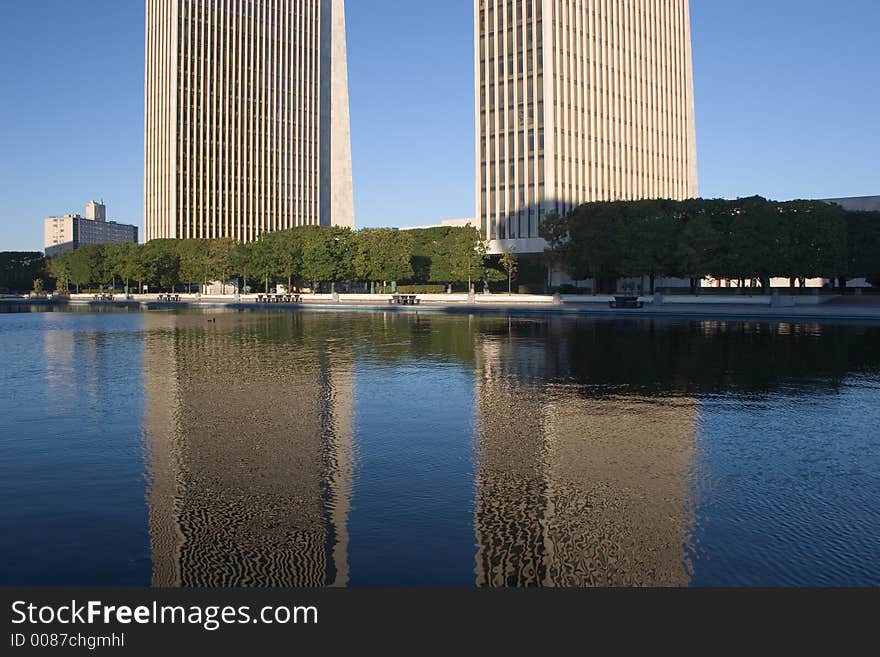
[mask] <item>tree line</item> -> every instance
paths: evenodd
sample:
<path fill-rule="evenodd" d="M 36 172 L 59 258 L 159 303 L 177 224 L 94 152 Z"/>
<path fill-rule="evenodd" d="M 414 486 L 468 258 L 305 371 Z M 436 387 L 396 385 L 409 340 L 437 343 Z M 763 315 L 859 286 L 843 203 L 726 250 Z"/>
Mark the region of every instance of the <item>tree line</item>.
<path fill-rule="evenodd" d="M 0 293 L 20 292 L 32 290 L 35 280 L 43 279 L 46 275 L 46 262 L 42 252 L 21 252 L 7 251 L 0 253 Z"/>
<path fill-rule="evenodd" d="M 826 277 L 844 289 L 848 279 L 865 277 L 880 284 L 880 212 L 847 212 L 838 206 L 818 201 L 773 202 L 758 196 L 735 200 L 696 199 L 684 201 L 654 200 L 586 203 L 564 216 L 549 215 L 541 227 L 541 235 L 548 243 L 547 255 L 551 265 L 565 270 L 576 280 L 594 279 L 596 289 L 614 289 L 618 278 L 649 276 L 652 294 L 658 277 L 688 278 L 693 292 L 699 280 L 707 277 L 757 283 L 768 293 L 771 277 L 789 278 L 791 287 L 809 278 Z"/>
<path fill-rule="evenodd" d="M 576 280 L 594 279 L 594 290 L 615 290 L 618 278 L 649 276 L 653 293 L 657 277 L 690 278 L 692 291 L 704 277 L 754 282 L 767 291 L 771 277 L 784 277 L 792 282 L 823 276 L 843 289 L 848 279 L 865 277 L 874 285 L 880 284 L 880 212 L 847 212 L 838 206 L 816 201 L 773 202 L 760 197 L 734 200 L 600 202 L 582 205 L 565 216 L 549 215 L 541 226 L 541 236 L 549 243 L 545 263 L 549 268 L 565 270 Z M 40 253 L 0 253 L 0 292 L 32 290 L 36 279 L 55 279 L 55 289 L 62 290 L 124 285 L 128 288 L 173 289 L 181 285 L 238 281 L 239 288 L 268 289 L 278 283 L 321 290 L 342 283 L 387 283 L 393 281 L 407 285 L 470 285 L 483 280 L 511 289 L 512 281 L 531 261 L 518 268 L 516 253 L 489 260 L 478 230 L 470 226 L 414 230 L 366 229 L 303 227 L 264 235 L 253 243 L 242 244 L 229 240 L 157 240 L 144 245 L 120 244 L 81 247 L 45 261 Z"/>
<path fill-rule="evenodd" d="M 123 285 L 127 288 L 172 289 L 182 285 L 205 285 L 211 282 L 239 282 L 239 289 L 251 288 L 268 290 L 279 283 L 319 290 L 328 285 L 333 290 L 338 283 L 371 283 L 446 284 L 471 283 L 484 277 L 486 250 L 478 230 L 472 227 L 447 227 L 408 231 L 389 229 L 365 229 L 358 231 L 337 227 L 327 228 L 311 226 L 264 234 L 259 240 L 249 243 L 238 243 L 230 239 L 200 240 L 155 240 L 143 245 L 128 243 L 86 246 L 60 254 L 48 261 L 48 271 L 56 282 L 56 289 L 61 290 Z"/>

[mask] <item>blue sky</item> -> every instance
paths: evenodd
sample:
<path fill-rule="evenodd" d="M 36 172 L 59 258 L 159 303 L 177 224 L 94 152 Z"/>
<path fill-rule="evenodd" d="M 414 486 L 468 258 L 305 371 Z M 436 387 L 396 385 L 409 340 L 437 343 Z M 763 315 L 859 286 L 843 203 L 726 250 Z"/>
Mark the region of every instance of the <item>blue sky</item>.
<path fill-rule="evenodd" d="M 691 0 L 701 195 L 733 197 L 758 193 L 776 199 L 880 194 L 880 3 L 873 0 Z M 6 0 L 3 4 L 5 30 L 0 71 L 0 250 L 42 248 L 42 219 L 48 215 L 83 211 L 86 200 L 104 198 L 111 219 L 142 224 L 143 96 L 143 0 Z M 473 0 L 349 0 L 347 9 L 356 214 L 358 226 L 411 225 L 473 215 Z"/>

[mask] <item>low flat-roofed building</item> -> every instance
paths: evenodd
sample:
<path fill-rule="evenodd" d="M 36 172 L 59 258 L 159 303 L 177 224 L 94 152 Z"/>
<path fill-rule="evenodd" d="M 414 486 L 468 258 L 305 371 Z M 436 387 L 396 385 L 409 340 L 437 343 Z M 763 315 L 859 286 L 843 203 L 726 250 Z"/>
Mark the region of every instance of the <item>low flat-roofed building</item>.
<path fill-rule="evenodd" d="M 468 225 L 476 227 L 476 219 L 472 218 L 466 218 L 462 219 L 446 219 L 437 224 L 424 225 L 416 226 L 402 227 L 398 230 L 404 231 L 419 230 L 447 227 L 459 228 L 467 227 Z"/>

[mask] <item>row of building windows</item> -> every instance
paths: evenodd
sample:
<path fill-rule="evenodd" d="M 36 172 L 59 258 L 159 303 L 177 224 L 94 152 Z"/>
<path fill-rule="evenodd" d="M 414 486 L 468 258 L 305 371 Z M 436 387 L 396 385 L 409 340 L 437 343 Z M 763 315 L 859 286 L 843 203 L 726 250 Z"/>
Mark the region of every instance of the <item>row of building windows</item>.
<path fill-rule="evenodd" d="M 227 10 L 222 4 L 213 6 L 207 10 L 203 10 L 186 2 L 182 3 L 183 7 L 179 17 L 181 21 L 200 23 L 229 22 L 233 24 L 242 23 L 246 24 L 255 23 L 269 23 L 270 27 L 292 23 L 300 23 L 305 24 L 314 23 L 315 19 L 319 12 L 316 4 L 312 5 L 311 11 L 301 5 L 301 0 L 291 0 L 289 10 L 285 12 L 281 3 L 275 3 L 276 11 L 267 11 L 251 14 L 246 14 L 233 9 Z"/>
<path fill-rule="evenodd" d="M 611 79 L 619 78 L 652 85 L 668 84 L 669 80 L 680 80 L 684 85 L 686 65 L 684 61 L 669 65 L 649 59 L 622 60 L 624 65 L 617 66 L 618 59 L 614 57 L 595 60 L 588 56 L 562 54 L 559 59 L 559 64 L 556 68 L 556 77 L 569 82 L 578 72 L 583 71 L 583 75 L 577 76 L 580 81 L 594 79 L 601 82 L 606 74 Z M 487 75 L 486 68 L 488 63 L 488 77 L 493 81 L 503 78 L 509 81 L 513 79 L 522 79 L 525 70 L 522 65 L 522 60 L 517 68 L 510 67 L 505 70 L 503 66 L 495 69 L 495 58 L 481 59 L 481 84 L 485 84 Z M 537 68 L 539 75 L 543 72 L 543 64 L 540 61 Z M 534 73 L 535 68 L 530 66 L 527 71 L 530 78 Z"/>
<path fill-rule="evenodd" d="M 633 185 L 652 183 L 673 185 L 678 184 L 683 185 L 682 180 L 666 167 L 658 167 L 655 173 L 629 167 L 588 166 L 579 168 L 580 172 L 587 174 L 581 181 L 574 174 L 578 171 L 573 169 L 570 176 L 557 167 L 554 171 L 557 181 L 556 188 L 560 190 L 567 188 L 570 190 L 599 192 L 589 184 L 591 180 L 618 179 L 633 181 Z M 521 175 L 516 183 L 512 169 L 507 180 L 498 180 L 491 176 L 481 189 L 484 195 L 497 192 L 519 192 L 521 199 L 526 201 L 526 191 L 545 185 L 544 168 L 540 166 L 538 178 L 529 177 L 529 185 L 524 184 L 525 176 Z M 528 172 L 532 172 L 531 167 Z"/>
<path fill-rule="evenodd" d="M 650 70 L 647 75 L 641 75 L 638 71 L 630 69 L 618 69 L 612 66 L 604 67 L 607 76 L 600 72 L 595 75 L 591 69 L 582 74 L 580 70 L 568 70 L 559 67 L 550 79 L 559 85 L 568 86 L 575 86 L 579 88 L 591 87 L 595 90 L 599 88 L 611 90 L 616 88 L 625 89 L 629 87 L 663 90 L 665 92 L 672 93 L 673 88 L 677 88 L 680 94 L 686 83 L 686 77 L 683 69 L 670 69 L 670 75 L 653 75 Z"/>
<path fill-rule="evenodd" d="M 512 160 L 497 165 L 493 162 L 484 163 L 481 167 L 481 180 L 486 181 L 486 184 L 498 184 L 504 186 L 512 184 L 512 181 L 517 179 L 516 173 L 517 169 L 516 164 L 517 160 Z M 532 173 L 537 169 L 537 182 L 544 182 L 544 174 L 543 157 L 539 157 L 537 160 L 532 158 L 528 159 L 528 164 L 522 159 L 520 159 L 518 169 L 520 173 L 519 178 L 522 182 L 527 172 L 531 181 L 533 178 Z M 502 177 L 499 177 L 499 173 L 506 174 Z"/>
<path fill-rule="evenodd" d="M 219 13 L 227 13 L 247 17 L 257 17 L 266 14 L 264 0 L 233 0 L 229 8 Z M 311 5 L 304 5 L 302 0 L 294 0 L 288 5 L 287 14 L 297 16 L 310 14 L 314 15 L 319 6 L 319 0 L 312 0 Z M 210 7 L 204 10 L 201 4 L 189 4 L 183 3 L 183 9 L 184 13 L 195 14 L 216 15 L 218 11 L 217 6 L 212 3 Z M 277 11 L 283 14 L 283 5 L 279 3 Z"/>
<path fill-rule="evenodd" d="M 219 48 L 226 52 L 233 49 L 237 51 L 284 50 L 293 49 L 300 51 L 307 49 L 317 50 L 318 32 L 314 30 L 301 33 L 306 38 L 298 39 L 294 38 L 300 35 L 296 25 L 292 27 L 293 36 L 286 36 L 288 28 L 280 24 L 273 30 L 255 30 L 246 26 L 239 28 L 235 26 L 229 29 L 211 22 L 206 22 L 203 27 L 196 23 L 182 20 L 179 25 L 181 44 L 196 44 L 196 48 L 204 46 L 206 52 L 217 52 Z"/>
<path fill-rule="evenodd" d="M 294 198 L 290 189 L 273 195 L 250 195 L 246 197 L 218 192 L 212 195 L 218 203 L 195 203 L 191 204 L 187 202 L 188 196 L 183 194 L 180 198 L 181 202 L 179 207 L 187 214 L 206 212 L 223 216 L 226 210 L 231 210 L 235 207 L 245 206 L 255 208 L 265 207 L 269 206 L 287 209 L 310 205 L 317 205 L 317 187 L 310 190 L 299 189 L 301 196 Z M 228 199 L 240 199 L 237 203 Z"/>
<path fill-rule="evenodd" d="M 508 63 L 507 70 L 513 69 L 513 54 L 519 54 L 520 70 L 522 66 L 522 53 L 536 51 L 540 57 L 543 52 L 543 34 L 540 28 L 534 34 L 530 25 L 525 31 L 525 36 L 519 31 L 508 31 L 506 36 L 492 32 L 481 34 L 479 50 L 483 63 L 487 60 L 494 63 L 497 57 L 500 69 L 504 70 L 506 61 Z"/>
<path fill-rule="evenodd" d="M 216 168 L 217 172 L 228 170 L 222 166 L 191 170 L 184 166 L 178 166 L 178 174 L 182 184 L 193 186 L 203 186 L 212 181 L 216 183 L 218 178 L 222 178 L 223 184 L 232 187 L 241 185 L 248 186 L 252 184 L 259 186 L 268 184 L 271 180 L 276 187 L 281 181 L 308 178 L 317 178 L 317 167 L 311 168 L 286 168 L 274 167 L 269 164 L 261 167 L 258 162 L 253 164 L 254 171 L 237 174 L 235 169 L 230 167 L 228 175 L 211 175 L 208 171 Z M 318 160 L 314 160 L 311 164 L 316 165 Z"/>
<path fill-rule="evenodd" d="M 525 15 L 519 3 L 508 3 L 506 13 L 502 10 L 496 13 L 495 9 L 491 6 L 487 9 L 481 9 L 479 16 L 479 23 L 484 30 L 488 30 L 497 28 L 502 29 L 506 26 L 511 26 L 515 24 L 518 27 L 532 23 L 542 21 L 542 0 L 537 0 L 537 11 L 535 11 L 531 0 L 526 5 Z"/>
<path fill-rule="evenodd" d="M 194 68 L 209 68 L 213 64 L 223 65 L 231 56 L 238 55 L 241 70 L 276 70 L 285 68 L 282 61 L 273 56 L 278 52 L 290 53 L 286 58 L 291 66 L 318 67 L 320 50 L 317 45 L 294 44 L 290 47 L 276 48 L 269 40 L 261 39 L 236 46 L 231 44 L 215 43 L 211 44 L 194 42 L 184 36 L 177 58 L 182 66 L 189 64 Z M 279 63 L 273 66 L 268 63 L 278 61 Z"/>
<path fill-rule="evenodd" d="M 213 75 L 211 66 L 202 68 L 194 67 L 190 70 L 183 66 L 179 75 L 180 84 L 186 83 L 187 88 L 197 87 L 202 88 L 209 87 L 208 82 L 240 92 L 241 90 L 268 89 L 275 91 L 290 90 L 295 84 L 303 87 L 303 95 L 313 88 L 312 95 L 317 95 L 318 82 L 316 77 L 317 69 L 310 69 L 316 75 L 306 75 L 298 77 L 290 74 L 285 75 L 281 69 L 243 67 L 233 74 L 231 67 L 228 74 Z M 217 68 L 221 71 L 226 68 L 226 63 L 217 62 Z M 207 88 L 204 93 L 214 93 L 213 88 Z M 295 63 L 296 72 L 303 72 Z"/>
<path fill-rule="evenodd" d="M 534 15 L 541 16 L 542 12 L 542 4 L 543 0 L 500 0 L 500 6 L 497 11 L 502 17 L 506 16 L 508 21 L 512 21 L 514 16 L 522 16 L 522 5 L 524 1 L 526 6 L 525 13 L 526 17 L 530 18 Z M 485 21 L 487 15 L 492 19 L 496 13 L 496 6 L 492 0 L 480 0 L 480 17 L 481 21 Z"/>
<path fill-rule="evenodd" d="M 204 170 L 190 170 L 183 166 L 178 167 L 178 174 L 183 184 L 190 184 L 194 186 L 200 186 L 212 181 L 216 182 L 217 178 L 222 178 L 224 186 L 227 182 L 232 186 L 239 184 L 249 185 L 250 184 L 263 185 L 272 180 L 274 185 L 278 185 L 283 180 L 290 180 L 308 177 L 318 177 L 313 169 L 297 169 L 274 167 L 270 165 L 259 167 L 257 163 L 254 168 L 260 169 L 249 174 L 235 175 L 235 168 L 219 166 L 209 168 L 222 172 L 230 171 L 222 176 L 199 172 Z"/>
<path fill-rule="evenodd" d="M 487 232 L 490 239 L 514 239 L 537 238 L 540 224 L 547 212 L 538 204 L 535 208 L 527 208 L 515 214 L 500 218 L 494 216 L 488 217 L 486 212 L 483 213 L 481 223 L 483 230 Z"/>
<path fill-rule="evenodd" d="M 583 22 L 590 23 L 589 18 L 593 19 L 593 24 L 601 24 L 620 30 L 624 30 L 626 26 L 647 24 L 654 25 L 667 29 L 682 21 L 667 20 L 666 11 L 652 12 L 646 9 L 637 8 L 627 5 L 615 5 L 613 1 L 609 4 L 611 8 L 618 7 L 618 11 L 605 11 L 594 6 L 588 9 L 584 7 L 583 0 L 578 0 L 576 11 L 568 11 L 566 19 L 563 10 L 563 3 L 570 0 L 557 0 L 551 12 L 550 20 L 556 25 L 560 23 L 567 25 L 572 22 L 572 15 L 579 15 L 586 18 Z M 681 13 L 674 9 L 670 12 L 673 16 Z M 621 20 L 620 16 L 629 17 L 629 20 Z"/>
<path fill-rule="evenodd" d="M 590 133 L 582 133 L 566 130 L 558 130 L 554 133 L 557 139 L 555 143 L 590 143 L 606 145 L 615 147 L 639 150 L 637 144 L 630 141 L 620 141 L 608 136 L 600 136 Z M 651 143 L 655 141 L 667 148 L 668 144 L 677 142 L 684 143 L 685 138 L 677 132 L 671 133 L 656 130 L 650 131 L 646 130 L 636 134 L 638 141 Z M 647 146 L 641 149 L 648 151 Z"/>
<path fill-rule="evenodd" d="M 271 105 L 257 108 L 265 111 L 236 111 L 223 107 L 212 107 L 202 108 L 202 111 L 184 108 L 178 108 L 178 126 L 181 131 L 209 131 L 227 126 L 240 126 L 243 133 L 266 131 L 271 129 L 274 133 L 301 131 L 308 133 L 317 134 L 318 113 L 291 110 L 280 114 L 274 113 Z"/>
<path fill-rule="evenodd" d="M 530 156 L 534 153 L 543 151 L 544 145 L 544 137 L 541 133 L 536 140 L 532 135 L 528 139 L 520 132 L 518 137 L 505 140 L 492 137 L 488 137 L 488 145 L 485 138 L 481 139 L 481 151 L 484 155 L 484 164 L 487 157 L 490 161 L 495 153 L 499 153 L 502 158 L 507 154 L 507 159 L 514 159 L 516 151 L 521 155 L 527 152 Z M 518 147 L 514 152 L 514 146 Z"/>
<path fill-rule="evenodd" d="M 232 163 L 257 158 L 262 154 L 289 155 L 294 161 L 308 157 L 315 157 L 319 147 L 319 142 L 294 140 L 284 147 L 278 146 L 274 140 L 259 139 L 254 140 L 259 150 L 257 154 L 251 154 L 252 147 L 250 142 L 236 142 L 205 140 L 191 140 L 187 142 L 178 141 L 178 154 L 181 159 L 198 160 L 204 160 L 223 159 Z M 252 157 L 241 156 L 236 157 L 235 152 L 247 151 Z"/>

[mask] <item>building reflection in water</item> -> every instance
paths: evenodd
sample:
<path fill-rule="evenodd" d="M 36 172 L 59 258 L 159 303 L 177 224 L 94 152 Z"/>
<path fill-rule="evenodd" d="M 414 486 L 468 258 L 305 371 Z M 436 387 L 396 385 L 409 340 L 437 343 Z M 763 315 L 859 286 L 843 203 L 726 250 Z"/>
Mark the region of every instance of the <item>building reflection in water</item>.
<path fill-rule="evenodd" d="M 82 369 L 75 366 L 78 356 L 77 349 L 78 345 L 73 332 L 57 326 L 57 316 L 50 313 L 43 313 L 39 316 L 44 323 L 44 328 L 42 332 L 45 364 L 46 389 L 48 398 L 55 404 L 72 400 L 79 389 L 79 383 L 76 379 Z"/>
<path fill-rule="evenodd" d="M 343 586 L 348 583 L 348 517 L 352 485 L 353 377 L 350 355 L 335 349 L 328 352 L 320 323 L 308 314 L 261 316 L 218 314 L 212 322 L 203 315 L 145 315 L 147 339 L 144 358 L 146 403 L 144 427 L 149 479 L 148 500 L 154 586 L 294 587 Z"/>
<path fill-rule="evenodd" d="M 579 355 L 571 353 L 575 335 L 553 322 L 516 322 L 485 335 L 477 346 L 478 454 L 475 526 L 478 549 L 476 557 L 477 586 L 489 587 L 687 586 L 691 574 L 685 548 L 693 521 L 690 494 L 690 470 L 694 457 L 698 406 L 691 397 L 677 395 L 661 396 L 629 392 L 603 382 L 604 373 L 593 370 L 590 384 L 577 381 L 569 366 Z"/>
<path fill-rule="evenodd" d="M 406 549 L 430 550 L 443 542 L 430 533 L 462 531 L 448 542 L 460 546 L 467 579 L 474 563 L 477 586 L 684 586 L 700 576 L 707 500 L 712 498 L 711 444 L 698 437 L 700 420 L 710 418 L 716 397 L 739 404 L 779 394 L 832 394 L 853 371 L 880 363 L 875 331 L 848 327 L 727 322 L 598 321 L 562 318 L 449 317 L 440 315 L 301 313 L 258 314 L 170 315 L 144 314 L 145 436 L 150 482 L 148 498 L 154 586 L 343 586 L 349 583 L 349 526 L 361 532 L 354 561 L 367 570 L 383 551 L 368 528 L 383 522 L 384 539 L 408 531 L 428 532 L 396 553 L 402 575 L 387 584 L 407 583 L 407 568 L 431 568 L 431 554 L 406 555 Z M 381 492 L 349 522 L 353 481 L 354 353 L 360 367 L 395 376 L 399 363 L 455 363 L 476 376 L 460 378 L 468 404 L 475 397 L 475 456 L 425 450 L 425 445 L 387 440 L 387 434 L 401 431 L 390 413 L 361 414 L 358 430 L 384 458 L 365 462 L 358 481 Z M 406 390 L 408 404 L 442 431 L 461 432 L 460 424 L 445 424 L 430 396 L 440 394 L 431 386 Z M 462 523 L 430 517 L 414 492 L 428 483 L 433 506 L 467 521 Z M 467 493 L 451 489 L 450 481 L 464 480 Z M 403 472 L 434 480 L 413 482 Z"/>

